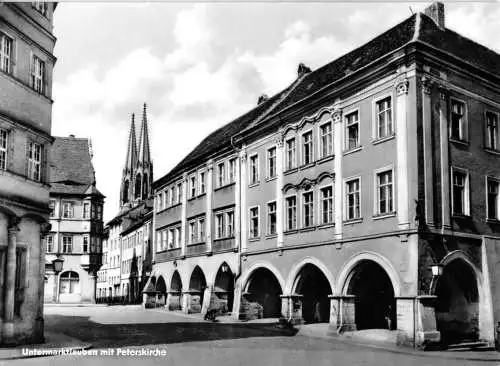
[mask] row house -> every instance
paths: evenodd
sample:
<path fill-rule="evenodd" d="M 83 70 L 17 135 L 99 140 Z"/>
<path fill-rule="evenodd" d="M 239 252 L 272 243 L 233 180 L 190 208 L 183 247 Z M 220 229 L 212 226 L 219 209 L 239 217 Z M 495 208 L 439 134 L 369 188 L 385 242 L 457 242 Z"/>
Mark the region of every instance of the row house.
<path fill-rule="evenodd" d="M 144 104 L 140 129 L 139 142 L 137 143 L 136 136 L 135 115 L 132 115 L 120 191 L 120 212 L 106 224 L 107 238 L 103 246 L 103 264 L 98 273 L 97 292 L 97 301 L 103 303 L 136 303 L 142 301 L 142 290 L 151 271 L 152 246 L 152 215 L 153 211 L 151 195 L 152 195 L 153 165 L 150 153 L 149 134 L 146 103 Z"/>
<path fill-rule="evenodd" d="M 0 344 L 22 344 L 43 341 L 43 299 L 45 263 L 44 236 L 49 227 L 49 171 L 48 152 L 53 139 L 51 135 L 52 107 L 52 79 L 55 62 L 54 49 L 56 39 L 53 33 L 53 15 L 58 3 L 32 2 L 0 3 L 0 269 Z"/>
<path fill-rule="evenodd" d="M 500 318 L 499 252 L 500 248 L 499 193 L 500 164 L 498 114 L 500 110 L 500 55 L 452 31 L 445 27 L 444 4 L 436 2 L 356 49 L 314 71 L 300 64 L 296 81 L 273 97 L 262 96 L 254 109 L 211 134 L 169 173 L 153 183 L 156 203 L 153 220 L 156 233 L 153 272 L 147 287 L 169 309 L 195 313 L 214 309 L 240 319 L 278 318 L 291 323 L 328 323 L 333 332 L 383 328 L 396 332 L 397 343 L 421 347 L 439 343 L 446 345 L 472 340 L 491 345 L 495 338 L 494 325 Z"/>
<path fill-rule="evenodd" d="M 45 302 L 68 303 L 95 302 L 96 296 L 96 276 L 102 261 L 103 211 L 104 197 L 96 187 L 95 173 L 92 162 L 93 155 L 90 140 L 72 135 L 68 137 L 56 137 L 50 151 L 51 166 L 50 171 L 50 199 L 49 203 L 51 228 L 45 239 L 46 248 L 45 263 L 45 285 L 44 298 Z"/>

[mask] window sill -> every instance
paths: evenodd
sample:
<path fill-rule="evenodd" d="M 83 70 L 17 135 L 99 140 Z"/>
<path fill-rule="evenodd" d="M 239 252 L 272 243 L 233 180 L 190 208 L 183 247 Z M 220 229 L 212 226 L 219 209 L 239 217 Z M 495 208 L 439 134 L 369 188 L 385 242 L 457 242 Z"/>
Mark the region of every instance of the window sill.
<path fill-rule="evenodd" d="M 198 196 L 196 197 L 200 198 L 206 195 L 206 192 L 205 192 L 198 194 Z"/>
<path fill-rule="evenodd" d="M 260 181 L 259 181 L 252 183 L 248 185 L 248 188 L 250 188 L 258 186 L 260 183 Z"/>
<path fill-rule="evenodd" d="M 277 234 L 268 234 L 270 235 L 266 235 L 265 237 L 266 241 L 268 239 L 272 239 L 277 238 Z"/>
<path fill-rule="evenodd" d="M 255 242 L 260 241 L 260 236 L 258 237 L 253 237 L 248 239 L 249 242 Z"/>
<path fill-rule="evenodd" d="M 491 218 L 487 218 L 486 221 L 489 225 L 490 224 L 500 225 L 500 219 Z"/>
<path fill-rule="evenodd" d="M 350 149 L 351 150 L 345 150 L 343 153 L 344 156 L 360 151 L 363 149 L 363 146 L 358 146 L 358 147 Z"/>
<path fill-rule="evenodd" d="M 397 136 L 394 134 L 391 135 L 379 138 L 372 140 L 372 144 L 375 145 L 388 141 L 389 141 L 395 138 Z"/>
<path fill-rule="evenodd" d="M 276 176 L 266 178 L 266 180 L 264 181 L 269 182 L 277 179 L 277 175 L 274 175 Z"/>
<path fill-rule="evenodd" d="M 318 226 L 318 229 L 327 229 L 335 227 L 335 223 L 328 223 L 326 224 L 322 224 Z"/>
<path fill-rule="evenodd" d="M 466 220 L 471 219 L 471 216 L 469 214 L 465 214 L 453 213 L 452 216 L 453 219 L 457 219 Z"/>
<path fill-rule="evenodd" d="M 226 184 L 225 184 L 221 186 L 215 188 L 214 191 L 222 190 L 223 189 L 229 187 L 236 184 L 234 183 L 236 182 L 231 182 Z"/>
<path fill-rule="evenodd" d="M 306 164 L 299 167 L 299 170 L 304 170 L 309 168 L 315 166 L 315 162 L 311 162 L 311 163 Z"/>
<path fill-rule="evenodd" d="M 196 196 L 194 196 L 187 199 L 188 202 L 196 200 L 198 197 Z"/>
<path fill-rule="evenodd" d="M 387 218 L 394 217 L 396 216 L 396 212 L 394 210 L 393 212 L 381 214 L 376 214 L 373 216 L 373 220 L 379 220 Z"/>
<path fill-rule="evenodd" d="M 289 235 L 298 233 L 298 229 L 292 229 L 294 230 L 290 230 L 284 231 L 284 235 Z"/>
<path fill-rule="evenodd" d="M 308 232 L 316 230 L 316 226 L 309 226 L 311 227 L 306 227 L 299 229 L 299 232 Z"/>
<path fill-rule="evenodd" d="M 284 172 L 284 175 L 288 175 L 294 173 L 298 171 L 298 168 L 297 167 L 289 169 Z"/>
<path fill-rule="evenodd" d="M 361 216 L 360 218 L 350 219 L 344 221 L 343 224 L 345 225 L 349 225 L 353 224 L 362 223 L 363 219 Z"/>
<path fill-rule="evenodd" d="M 485 148 L 485 151 L 488 153 L 495 155 L 500 155 L 500 150 L 497 150 L 489 148 Z"/>
<path fill-rule="evenodd" d="M 215 241 L 230 240 L 235 238 L 233 234 L 233 236 L 229 236 L 225 237 L 214 238 L 214 242 Z"/>
<path fill-rule="evenodd" d="M 334 155 L 328 155 L 322 158 L 317 161 L 316 160 L 316 165 L 317 165 L 330 161 L 334 159 Z"/>
<path fill-rule="evenodd" d="M 198 242 L 188 243 L 187 246 L 195 246 L 205 244 L 205 241 L 202 241 Z"/>
<path fill-rule="evenodd" d="M 452 143 L 464 146 L 464 147 L 468 147 L 469 146 L 469 142 L 465 140 L 457 139 L 450 137 L 449 140 Z"/>

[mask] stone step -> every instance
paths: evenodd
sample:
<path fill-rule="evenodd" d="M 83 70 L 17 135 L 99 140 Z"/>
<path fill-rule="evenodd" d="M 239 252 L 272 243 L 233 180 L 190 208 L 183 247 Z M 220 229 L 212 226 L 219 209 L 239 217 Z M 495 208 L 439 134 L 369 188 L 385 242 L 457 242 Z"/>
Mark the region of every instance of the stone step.
<path fill-rule="evenodd" d="M 449 344 L 446 349 L 449 351 L 488 351 L 494 350 L 494 347 L 490 346 L 487 341 L 466 341 L 457 343 L 453 344 Z"/>

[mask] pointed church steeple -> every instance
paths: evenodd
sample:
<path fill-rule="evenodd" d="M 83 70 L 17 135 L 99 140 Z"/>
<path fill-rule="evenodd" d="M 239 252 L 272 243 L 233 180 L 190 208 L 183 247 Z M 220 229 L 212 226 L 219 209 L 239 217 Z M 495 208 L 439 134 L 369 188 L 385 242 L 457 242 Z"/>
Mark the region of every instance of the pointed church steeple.
<path fill-rule="evenodd" d="M 147 165 L 151 163 L 150 154 L 150 149 L 149 138 L 147 118 L 147 106 L 145 102 L 143 106 L 143 111 L 141 124 L 140 135 L 139 146 L 138 157 L 138 161 L 139 165 L 143 165 L 143 166 Z"/>
<path fill-rule="evenodd" d="M 136 115 L 132 114 L 127 149 L 125 165 L 123 170 L 122 179 L 120 199 L 120 208 L 121 208 L 128 203 L 133 199 L 132 189 L 134 180 L 133 181 L 134 173 L 136 168 L 137 160 L 137 148 L 136 135 L 135 120 L 135 116 Z"/>

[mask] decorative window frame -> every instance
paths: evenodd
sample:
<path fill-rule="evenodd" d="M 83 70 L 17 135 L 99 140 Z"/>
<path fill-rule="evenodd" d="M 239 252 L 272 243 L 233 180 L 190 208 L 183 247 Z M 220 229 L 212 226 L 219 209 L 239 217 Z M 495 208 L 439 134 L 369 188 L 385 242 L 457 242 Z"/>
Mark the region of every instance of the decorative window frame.
<path fill-rule="evenodd" d="M 347 109 L 342 113 L 343 123 L 344 143 L 343 150 L 347 153 L 351 152 L 356 151 L 362 147 L 361 140 L 361 116 L 360 107 L 355 107 L 353 108 Z M 354 148 L 349 148 L 348 127 L 348 116 L 357 113 L 358 117 L 357 121 L 358 129 L 358 139 L 357 144 Z"/>
<path fill-rule="evenodd" d="M 450 169 L 450 187 L 451 193 L 450 191 L 451 202 L 450 207 L 451 211 L 451 215 L 455 217 L 470 216 L 470 191 L 471 187 L 470 180 L 470 173 L 467 169 L 451 166 Z M 465 178 L 466 180 L 464 186 L 465 191 L 464 194 L 464 214 L 455 213 L 454 204 L 453 188 L 454 188 L 453 178 L 455 171 L 460 173 L 465 174 Z"/>
<path fill-rule="evenodd" d="M 343 179 L 343 186 L 342 190 L 344 206 L 344 210 L 343 215 L 344 223 L 350 223 L 355 222 L 362 221 L 363 217 L 363 202 L 362 191 L 363 193 L 362 185 L 363 181 L 361 175 L 356 175 L 354 176 L 350 176 Z M 359 180 L 359 200 L 360 216 L 358 217 L 352 218 L 348 218 L 349 208 L 347 196 L 348 192 L 347 188 L 347 184 L 355 180 Z"/>
<path fill-rule="evenodd" d="M 277 235 L 277 219 L 278 221 L 277 212 L 277 204 L 278 204 L 276 200 L 271 200 L 267 202 L 266 203 L 266 237 L 273 237 Z M 270 213 L 269 209 L 271 204 L 274 204 L 275 209 L 274 213 L 276 221 L 275 224 L 275 233 L 271 233 L 269 229 L 270 229 Z"/>
<path fill-rule="evenodd" d="M 484 112 L 484 147 L 487 151 L 500 152 L 500 112 L 494 110 L 489 108 L 486 108 Z M 492 147 L 488 146 L 488 139 L 489 141 L 488 132 L 488 121 L 487 117 L 489 113 L 490 114 L 496 115 L 497 119 L 496 136 L 496 147 Z"/>
<path fill-rule="evenodd" d="M 254 152 L 254 153 L 248 155 L 248 181 L 248 185 L 251 186 L 258 185 L 260 182 L 260 158 L 258 152 Z M 256 161 L 256 174 L 257 176 L 255 181 L 252 181 L 252 158 L 257 156 Z"/>
<path fill-rule="evenodd" d="M 469 144 L 470 140 L 470 133 L 469 128 L 470 130 L 469 115 L 469 107 L 467 101 L 458 97 L 450 96 L 448 104 L 448 111 L 449 127 L 448 125 L 449 140 L 452 141 L 464 144 Z M 465 126 L 463 127 L 462 134 L 465 134 L 465 136 L 461 136 L 458 139 L 452 136 L 452 115 L 453 113 L 452 108 L 453 102 L 463 103 L 464 107 L 464 122 Z"/>
<path fill-rule="evenodd" d="M 300 132 L 300 165 L 301 167 L 308 166 L 312 164 L 316 161 L 314 139 L 315 141 L 314 124 L 313 126 Z M 310 132 L 311 136 L 311 161 L 307 163 L 305 162 L 304 147 L 304 135 L 309 134 Z M 296 149 L 297 151 L 297 146 Z"/>
<path fill-rule="evenodd" d="M 373 217 L 378 218 L 393 216 L 397 213 L 396 202 L 396 181 L 395 168 L 393 164 L 391 164 L 374 170 L 373 173 Z M 392 211 L 384 213 L 379 213 L 379 202 L 380 198 L 379 196 L 378 175 L 390 171 L 392 174 Z M 361 186 L 360 191 L 361 193 Z"/>
<path fill-rule="evenodd" d="M 485 178 L 485 195 L 486 203 L 485 205 L 486 209 L 485 213 L 486 221 L 495 222 L 496 222 L 500 221 L 500 177 L 494 177 L 486 175 Z M 489 181 L 493 181 L 497 183 L 498 184 L 497 203 L 497 208 L 496 217 L 491 219 L 488 215 L 489 211 L 488 188 L 488 183 Z"/>
<path fill-rule="evenodd" d="M 293 136 L 291 137 L 285 138 L 284 143 L 284 151 L 285 157 L 284 155 L 285 165 L 285 171 L 292 170 L 298 167 L 297 160 L 297 153 L 298 149 L 297 142 L 297 136 Z M 288 152 L 288 142 L 290 141 L 293 140 L 295 144 L 293 156 L 293 163 L 289 167 Z"/>
<path fill-rule="evenodd" d="M 320 123 L 321 116 L 318 121 L 317 130 L 318 148 L 317 152 L 318 160 L 320 160 L 325 159 L 334 155 L 335 149 L 335 145 L 334 124 L 333 120 L 330 116 L 328 120 L 321 122 Z M 330 129 L 331 141 L 331 151 L 327 154 L 323 156 L 322 128 L 327 125 L 330 125 L 331 131 Z"/>
<path fill-rule="evenodd" d="M 300 195 L 300 210 L 301 214 L 300 229 L 305 229 L 305 230 L 313 228 L 317 225 L 317 209 L 318 208 L 314 207 L 317 201 L 317 190 L 312 186 L 308 189 L 303 189 L 298 192 Z M 313 197 L 312 198 L 312 203 L 313 205 L 312 210 L 312 214 L 313 216 L 311 225 L 307 226 L 305 226 L 305 212 L 304 208 L 305 202 L 305 195 L 311 193 L 312 193 Z"/>
<path fill-rule="evenodd" d="M 278 148 L 277 144 L 273 144 L 266 149 L 266 180 L 271 180 L 276 178 L 278 174 L 277 167 L 278 163 L 277 158 L 278 160 Z M 270 151 L 273 150 L 274 148 L 274 162 L 275 160 L 274 166 L 275 174 L 271 176 L 270 173 Z"/>
<path fill-rule="evenodd" d="M 333 225 L 335 222 L 335 189 L 334 182 L 331 182 L 327 183 L 321 184 L 317 186 L 318 198 L 318 206 L 317 213 L 318 221 L 317 225 L 320 226 Z M 330 188 L 332 189 L 332 193 L 331 197 L 332 201 L 332 221 L 327 223 L 323 223 L 322 201 L 322 190 L 326 188 Z"/>
<path fill-rule="evenodd" d="M 284 196 L 284 201 L 283 199 L 284 207 L 284 230 L 285 232 L 298 230 L 299 226 L 298 223 L 300 222 L 299 205 L 298 199 L 297 197 L 299 193 L 295 191 L 295 193 Z M 295 199 L 295 227 L 293 228 L 288 228 L 288 212 L 287 199 L 292 197 L 296 198 Z"/>
<path fill-rule="evenodd" d="M 391 138 L 395 137 L 396 133 L 396 125 L 394 115 L 394 111 L 395 105 L 394 101 L 395 99 L 392 91 L 387 91 L 372 99 L 372 138 L 373 142 L 379 142 L 391 139 Z M 378 122 L 379 124 L 377 108 L 378 103 L 386 99 L 389 98 L 391 102 L 391 113 L 392 133 L 382 137 L 378 135 Z"/>
<path fill-rule="evenodd" d="M 261 234 L 261 214 L 260 205 L 256 205 L 248 207 L 248 220 L 249 226 L 248 235 L 250 240 L 257 240 L 260 238 Z M 256 215 L 258 222 L 257 235 L 252 236 L 251 232 L 252 224 L 252 218 L 253 218 L 251 214 L 252 210 L 256 208 L 257 210 L 257 217 Z"/>

